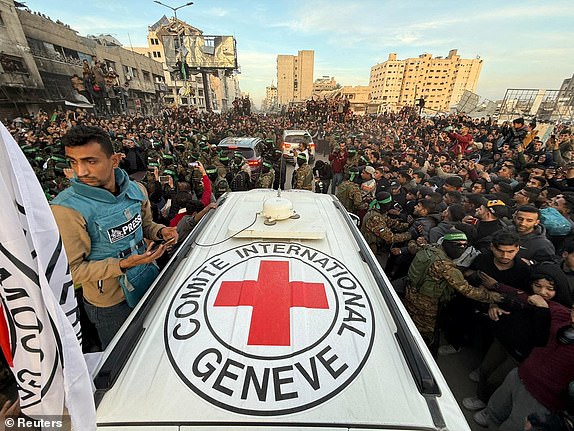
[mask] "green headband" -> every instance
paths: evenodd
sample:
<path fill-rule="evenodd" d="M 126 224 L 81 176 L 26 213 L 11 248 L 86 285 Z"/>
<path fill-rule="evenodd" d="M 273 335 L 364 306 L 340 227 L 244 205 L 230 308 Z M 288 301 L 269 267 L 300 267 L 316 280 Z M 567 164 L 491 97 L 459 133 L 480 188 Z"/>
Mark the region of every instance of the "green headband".
<path fill-rule="evenodd" d="M 387 204 L 391 202 L 392 202 L 392 197 L 390 196 L 385 199 L 381 200 L 374 199 L 369 205 L 369 209 L 380 209 L 380 205 L 383 204 Z"/>
<path fill-rule="evenodd" d="M 443 237 L 443 241 L 467 241 L 467 236 L 462 232 L 456 232 L 454 233 L 446 233 Z"/>
<path fill-rule="evenodd" d="M 270 168 L 270 169 L 274 167 L 273 166 L 272 164 L 267 162 L 263 162 L 263 166 Z"/>
<path fill-rule="evenodd" d="M 217 173 L 217 169 L 215 168 L 209 168 L 211 169 L 207 169 L 205 170 L 207 174 Z"/>
<path fill-rule="evenodd" d="M 163 174 L 170 175 L 177 175 L 175 174 L 177 173 L 172 170 L 167 169 L 163 171 Z"/>

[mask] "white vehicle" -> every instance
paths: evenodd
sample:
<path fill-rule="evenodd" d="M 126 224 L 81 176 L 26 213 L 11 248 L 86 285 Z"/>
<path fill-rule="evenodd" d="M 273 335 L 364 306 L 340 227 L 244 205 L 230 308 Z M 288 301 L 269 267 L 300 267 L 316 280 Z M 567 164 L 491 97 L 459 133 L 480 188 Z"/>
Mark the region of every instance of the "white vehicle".
<path fill-rule="evenodd" d="M 177 252 L 104 353 L 93 374 L 96 391 L 98 430 L 220 431 L 225 430 L 440 430 L 465 431 L 470 429 L 443 376 L 386 277 L 353 221 L 335 197 L 298 190 L 284 193 L 261 189 L 228 194 L 221 197 L 218 208 L 205 216 Z"/>
<path fill-rule="evenodd" d="M 315 146 L 311 134 L 306 130 L 284 130 L 281 144 L 281 148 L 283 152 L 283 156 L 289 161 L 294 162 L 294 151 L 299 151 L 301 143 L 307 144 L 307 151 L 309 156 L 308 161 L 311 165 L 315 158 Z"/>

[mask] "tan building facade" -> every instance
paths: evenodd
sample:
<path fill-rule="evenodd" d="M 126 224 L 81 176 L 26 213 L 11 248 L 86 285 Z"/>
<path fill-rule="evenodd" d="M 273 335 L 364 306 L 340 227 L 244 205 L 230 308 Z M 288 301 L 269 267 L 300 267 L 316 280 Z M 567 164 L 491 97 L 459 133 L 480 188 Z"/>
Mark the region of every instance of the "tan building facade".
<path fill-rule="evenodd" d="M 313 93 L 314 57 L 314 50 L 300 50 L 297 56 L 289 55 L 277 55 L 277 81 L 278 101 L 279 105 L 286 105 L 292 102 L 300 102 L 311 98 Z"/>
<path fill-rule="evenodd" d="M 316 79 L 313 85 L 313 92 L 330 91 L 338 89 L 340 87 L 337 83 L 334 77 L 323 76 L 323 77 Z"/>
<path fill-rule="evenodd" d="M 482 66 L 483 59 L 463 59 L 457 54 L 457 50 L 453 49 L 449 53 L 447 57 L 434 57 L 430 54 L 423 54 L 416 58 L 410 58 L 403 60 L 398 60 L 395 53 L 390 54 L 387 61 L 376 65 L 371 68 L 369 84 L 370 90 L 370 104 L 381 108 L 398 109 L 404 106 L 413 106 L 417 103 L 417 99 L 424 98 L 425 108 L 436 111 L 447 111 L 459 102 L 465 90 L 474 91 L 477 85 Z"/>
<path fill-rule="evenodd" d="M 266 95 L 261 107 L 262 111 L 267 112 L 272 111 L 277 108 L 278 104 L 278 91 L 276 85 L 271 85 L 266 87 Z"/>
<path fill-rule="evenodd" d="M 349 100 L 350 104 L 350 109 L 356 114 L 362 114 L 366 113 L 368 104 L 369 103 L 370 87 L 368 86 L 343 86 L 341 89 L 341 94 L 343 98 Z"/>

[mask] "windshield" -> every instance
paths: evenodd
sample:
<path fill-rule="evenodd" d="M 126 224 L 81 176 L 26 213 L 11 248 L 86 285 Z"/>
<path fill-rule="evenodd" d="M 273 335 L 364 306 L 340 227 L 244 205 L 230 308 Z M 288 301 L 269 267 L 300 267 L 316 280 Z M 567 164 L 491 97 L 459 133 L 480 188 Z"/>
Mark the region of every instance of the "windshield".
<path fill-rule="evenodd" d="M 285 137 L 285 142 L 292 143 L 310 143 L 311 139 L 309 135 L 289 135 Z"/>
<path fill-rule="evenodd" d="M 254 149 L 250 148 L 232 147 L 234 146 L 228 147 L 222 146 L 219 148 L 226 149 L 227 149 L 232 152 L 240 152 L 246 159 L 250 159 L 254 157 L 255 155 Z"/>

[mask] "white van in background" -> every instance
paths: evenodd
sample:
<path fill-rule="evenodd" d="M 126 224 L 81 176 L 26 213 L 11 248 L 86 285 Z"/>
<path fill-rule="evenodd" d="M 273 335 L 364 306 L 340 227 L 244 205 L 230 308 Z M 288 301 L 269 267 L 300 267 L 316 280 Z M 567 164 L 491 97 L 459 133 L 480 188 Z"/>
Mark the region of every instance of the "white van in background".
<path fill-rule="evenodd" d="M 210 211 L 193 230 L 111 343 L 93 373 L 96 395 L 98 429 L 107 431 L 150 430 L 175 431 L 272 430 L 355 430 L 470 431 L 469 427 L 442 374 L 377 261 L 343 206 L 334 196 L 299 190 L 278 193 L 272 190 L 260 189 L 224 194 L 215 210 Z"/>

